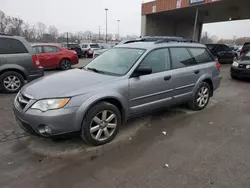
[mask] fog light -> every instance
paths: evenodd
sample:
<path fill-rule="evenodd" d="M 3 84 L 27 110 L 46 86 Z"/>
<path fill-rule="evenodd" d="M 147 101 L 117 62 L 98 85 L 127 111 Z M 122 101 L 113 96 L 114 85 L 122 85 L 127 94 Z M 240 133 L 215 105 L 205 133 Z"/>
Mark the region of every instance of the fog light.
<path fill-rule="evenodd" d="M 40 125 L 38 128 L 39 133 L 44 136 L 48 136 L 51 135 L 52 132 L 50 127 L 46 125 Z"/>
<path fill-rule="evenodd" d="M 45 132 L 49 134 L 51 134 L 51 130 L 50 127 L 46 126 L 45 125 L 44 130 Z"/>

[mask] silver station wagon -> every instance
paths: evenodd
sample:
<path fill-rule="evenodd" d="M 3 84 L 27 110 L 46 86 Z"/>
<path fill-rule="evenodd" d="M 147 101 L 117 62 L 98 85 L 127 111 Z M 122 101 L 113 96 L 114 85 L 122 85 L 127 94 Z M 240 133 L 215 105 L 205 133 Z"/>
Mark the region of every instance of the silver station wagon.
<path fill-rule="evenodd" d="M 91 145 L 102 145 L 112 140 L 117 134 L 120 126 L 133 116 L 164 107 L 172 106 L 183 103 L 188 103 L 191 108 L 195 110 L 201 110 L 206 107 L 215 90 L 219 87 L 221 79 L 220 74 L 220 64 L 213 57 L 204 45 L 198 43 L 165 41 L 153 42 L 139 42 L 120 45 L 108 50 L 81 69 L 75 69 L 47 76 L 39 79 L 24 86 L 15 98 L 14 105 L 14 112 L 17 120 L 21 127 L 29 133 L 45 137 L 51 137 L 73 132 L 78 132 L 82 139 L 87 143 Z"/>

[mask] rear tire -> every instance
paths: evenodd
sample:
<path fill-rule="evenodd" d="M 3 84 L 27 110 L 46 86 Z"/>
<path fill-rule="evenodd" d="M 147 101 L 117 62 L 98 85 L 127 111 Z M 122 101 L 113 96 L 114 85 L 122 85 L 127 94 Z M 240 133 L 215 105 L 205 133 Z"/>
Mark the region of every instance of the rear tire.
<path fill-rule="evenodd" d="M 202 82 L 202 83 L 196 91 L 194 96 L 192 100 L 188 102 L 190 108 L 194 110 L 202 110 L 206 107 L 209 102 L 212 92 L 211 93 L 211 88 L 209 84 L 205 82 Z"/>
<path fill-rule="evenodd" d="M 60 69 L 63 70 L 67 70 L 71 69 L 71 61 L 68 59 L 63 59 L 60 63 Z"/>
<path fill-rule="evenodd" d="M 25 82 L 23 76 L 17 72 L 13 71 L 9 71 L 2 73 L 0 76 L 0 89 L 5 93 L 17 93 L 23 86 Z"/>
<path fill-rule="evenodd" d="M 87 144 L 97 146 L 105 144 L 109 142 L 114 139 L 118 132 L 121 124 L 121 114 L 117 107 L 109 103 L 105 102 L 100 102 L 89 109 L 84 119 L 82 124 L 81 137 Z"/>

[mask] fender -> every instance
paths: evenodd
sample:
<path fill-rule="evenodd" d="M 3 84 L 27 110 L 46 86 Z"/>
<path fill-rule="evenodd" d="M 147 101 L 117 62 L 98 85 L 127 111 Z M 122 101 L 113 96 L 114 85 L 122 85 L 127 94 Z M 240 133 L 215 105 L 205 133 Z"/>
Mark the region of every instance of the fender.
<path fill-rule="evenodd" d="M 75 122 L 77 125 L 81 125 L 82 123 L 82 121 L 86 114 L 89 108 L 93 105 L 99 101 L 100 101 L 110 98 L 115 99 L 121 103 L 122 109 L 122 115 L 125 122 L 127 120 L 128 110 L 127 110 L 128 108 L 127 103 L 123 96 L 119 93 L 113 92 L 103 92 L 94 95 L 86 100 L 79 108 L 76 113 L 76 122 Z"/>
<path fill-rule="evenodd" d="M 27 79 L 28 78 L 28 74 L 27 70 L 23 67 L 19 65 L 15 64 L 4 64 L 0 66 L 0 73 L 3 72 L 8 71 L 12 71 L 16 70 L 22 73 L 24 73 L 22 74 L 26 77 L 23 79 Z"/>
<path fill-rule="evenodd" d="M 211 81 L 213 85 L 213 79 L 211 74 L 205 74 L 201 76 L 196 83 L 193 89 L 192 96 L 194 96 L 195 92 L 200 86 L 203 81 L 207 79 L 211 80 Z"/>

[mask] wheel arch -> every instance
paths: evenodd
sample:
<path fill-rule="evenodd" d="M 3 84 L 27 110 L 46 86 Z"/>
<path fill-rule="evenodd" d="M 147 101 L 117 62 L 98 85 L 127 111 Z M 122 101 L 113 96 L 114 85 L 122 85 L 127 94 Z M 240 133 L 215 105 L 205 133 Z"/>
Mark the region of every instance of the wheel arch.
<path fill-rule="evenodd" d="M 7 69 L 2 69 L 0 70 L 0 74 L 3 74 L 5 72 L 13 71 L 18 73 L 23 76 L 24 80 L 28 80 L 27 72 L 26 74 L 25 71 L 22 70 L 17 68 L 5 68 Z"/>

